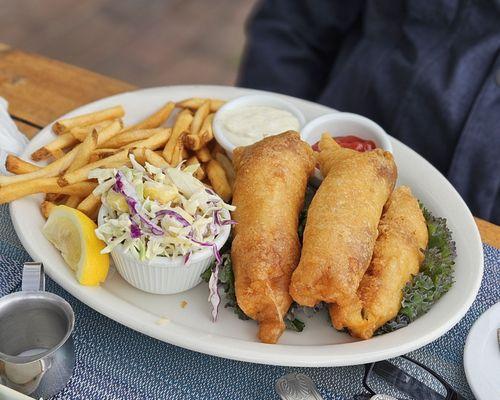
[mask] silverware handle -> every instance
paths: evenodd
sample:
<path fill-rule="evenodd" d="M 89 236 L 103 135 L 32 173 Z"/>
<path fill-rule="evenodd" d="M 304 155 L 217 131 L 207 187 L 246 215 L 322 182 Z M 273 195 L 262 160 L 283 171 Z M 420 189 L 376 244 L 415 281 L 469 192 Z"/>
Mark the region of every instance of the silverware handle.
<path fill-rule="evenodd" d="M 278 394 L 282 400 L 323 400 L 322 396 L 319 393 L 313 381 L 307 375 L 300 373 L 290 373 L 278 379 L 275 387 Z"/>
<path fill-rule="evenodd" d="M 23 267 L 22 284 L 21 291 L 45 291 L 45 276 L 43 266 L 43 264 L 38 262 L 26 262 Z"/>

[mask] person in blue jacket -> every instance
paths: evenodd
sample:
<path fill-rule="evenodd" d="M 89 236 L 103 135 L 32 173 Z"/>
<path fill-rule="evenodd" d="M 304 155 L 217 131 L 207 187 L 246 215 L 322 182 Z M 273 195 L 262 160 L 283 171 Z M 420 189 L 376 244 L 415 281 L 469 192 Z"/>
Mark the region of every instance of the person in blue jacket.
<path fill-rule="evenodd" d="M 500 0 L 264 0 L 258 4 L 248 22 L 247 43 L 240 71 L 239 85 L 282 93 L 315 101 L 343 111 L 358 113 L 376 121 L 389 133 L 425 157 L 447 177 L 464 199 L 474 215 L 500 224 Z"/>

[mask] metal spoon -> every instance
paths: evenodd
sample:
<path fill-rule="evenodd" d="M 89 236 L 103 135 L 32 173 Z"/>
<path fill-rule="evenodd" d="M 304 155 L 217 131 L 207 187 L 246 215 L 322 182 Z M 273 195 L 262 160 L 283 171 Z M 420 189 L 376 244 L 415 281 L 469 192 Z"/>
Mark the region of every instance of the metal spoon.
<path fill-rule="evenodd" d="M 322 396 L 319 393 L 313 381 L 307 375 L 300 373 L 290 373 L 278 379 L 275 386 L 276 391 L 282 400 L 323 400 Z"/>
<path fill-rule="evenodd" d="M 313 381 L 307 375 L 300 373 L 290 373 L 278 379 L 275 386 L 276 391 L 282 400 L 323 400 L 323 397 L 319 393 Z M 377 394 L 371 397 L 366 397 L 372 400 L 398 400 L 394 397 L 382 394 Z"/>

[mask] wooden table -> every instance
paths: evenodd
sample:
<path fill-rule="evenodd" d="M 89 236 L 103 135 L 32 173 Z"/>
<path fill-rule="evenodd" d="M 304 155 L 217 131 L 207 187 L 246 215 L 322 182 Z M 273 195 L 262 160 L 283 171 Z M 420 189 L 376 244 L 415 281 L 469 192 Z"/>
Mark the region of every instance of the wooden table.
<path fill-rule="evenodd" d="M 34 54 L 27 53 L 20 50 L 14 49 L 0 43 L 0 95 L 9 101 L 9 112 L 16 122 L 21 131 L 31 138 L 42 128 L 50 123 L 58 117 L 84 104 L 118 93 L 135 89 L 133 85 L 80 68 Z M 495 247 L 500 248 L 500 227 L 478 218 L 475 218 L 483 241 Z"/>

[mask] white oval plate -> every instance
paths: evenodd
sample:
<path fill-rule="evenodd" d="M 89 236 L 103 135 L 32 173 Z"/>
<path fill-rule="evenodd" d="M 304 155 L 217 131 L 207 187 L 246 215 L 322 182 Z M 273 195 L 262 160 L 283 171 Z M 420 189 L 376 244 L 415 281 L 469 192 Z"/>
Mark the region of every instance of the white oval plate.
<path fill-rule="evenodd" d="M 488 309 L 474 324 L 469 333 L 465 344 L 464 353 L 464 367 L 467 379 L 475 397 L 479 400 L 487 400 L 500 398 L 500 349 L 497 337 L 497 330 L 500 329 L 500 302 Z"/>
<path fill-rule="evenodd" d="M 416 349 L 434 340 L 452 328 L 466 313 L 478 292 L 483 271 L 483 257 L 481 240 L 473 217 L 464 202 L 448 181 L 433 167 L 419 155 L 393 138 L 394 155 L 399 169 L 399 184 L 408 184 L 417 197 L 436 215 L 446 217 L 457 245 L 456 282 L 450 291 L 426 314 L 406 328 L 364 341 L 358 341 L 343 333 L 337 332 L 331 327 L 325 315 L 318 315 L 307 321 L 303 333 L 285 332 L 277 345 L 262 344 L 256 339 L 257 325 L 252 321 L 240 321 L 229 308 L 222 308 L 217 323 L 211 323 L 207 286 L 202 284 L 187 292 L 175 295 L 154 295 L 139 291 L 128 284 L 116 273 L 112 273 L 101 287 L 87 287 L 79 285 L 58 252 L 44 237 L 41 231 L 44 221 L 39 209 L 42 195 L 33 196 L 13 202 L 10 207 L 13 223 L 22 243 L 34 260 L 43 262 L 49 276 L 74 296 L 97 311 L 131 328 L 158 339 L 178 346 L 216 356 L 245 361 L 276 365 L 317 367 L 354 365 L 394 357 Z M 126 110 L 126 123 L 130 124 L 151 113 L 169 100 L 177 101 L 190 97 L 209 97 L 229 99 L 248 94 L 265 92 L 239 88 L 215 86 L 175 86 L 154 88 L 119 94 L 84 106 L 71 112 L 67 116 L 85 113 L 122 103 Z M 335 110 L 314 103 L 282 95 L 300 109 L 308 120 Z M 36 149 L 53 138 L 50 126 L 43 129 L 29 144 L 24 154 L 25 160 Z M 183 301 L 187 302 L 186 307 L 180 307 Z"/>

